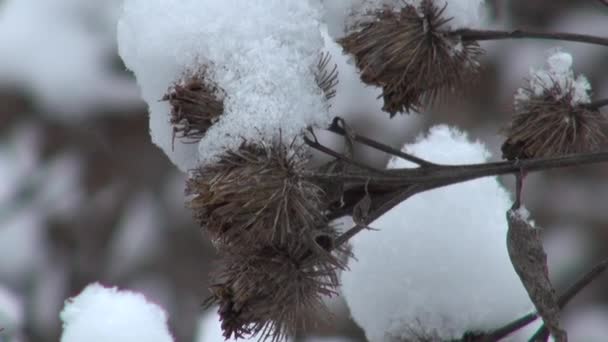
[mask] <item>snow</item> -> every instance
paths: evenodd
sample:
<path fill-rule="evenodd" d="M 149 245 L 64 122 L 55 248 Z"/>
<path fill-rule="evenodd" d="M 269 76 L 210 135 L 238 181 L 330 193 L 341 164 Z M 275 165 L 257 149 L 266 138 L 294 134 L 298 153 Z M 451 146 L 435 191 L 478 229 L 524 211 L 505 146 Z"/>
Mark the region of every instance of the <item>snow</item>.
<path fill-rule="evenodd" d="M 133 107 L 140 105 L 136 85 L 131 79 L 112 69 L 116 53 L 115 30 L 118 8 L 123 0 L 100 0 L 96 1 L 80 0 L 7 0 L 0 4 L 0 50 L 8 52 L 0 55 L 0 87 L 12 87 L 22 89 L 32 94 L 39 105 L 45 108 L 42 112 L 60 119 L 81 118 L 91 113 L 98 106 L 120 109 L 124 112 L 125 106 Z"/>
<path fill-rule="evenodd" d="M 158 255 L 159 247 L 162 246 L 163 220 L 160 205 L 156 200 L 153 194 L 147 192 L 143 192 L 134 196 L 127 205 L 109 245 L 108 260 L 106 264 L 109 268 L 109 275 L 114 278 L 122 276 L 144 265 Z"/>
<path fill-rule="evenodd" d="M 509 211 L 508 214 L 513 216 L 510 216 L 521 221 L 525 221 L 529 223 L 529 225 L 533 228 L 535 228 L 535 222 L 530 219 L 530 213 L 526 207 L 522 205 L 517 209 L 512 211 Z"/>
<path fill-rule="evenodd" d="M 406 5 L 411 5 L 419 8 L 422 0 L 355 0 L 351 1 L 335 0 L 323 0 L 326 9 L 325 18 L 330 29 L 330 32 L 334 37 L 339 38 L 343 36 L 345 32 L 345 28 L 353 27 L 356 23 L 362 20 L 369 20 L 368 15 L 372 12 L 386 7 L 398 10 Z M 482 26 L 485 20 L 484 7 L 484 0 L 436 0 L 435 4 L 440 8 L 447 4 L 443 17 L 453 19 L 445 26 L 451 29 L 468 28 L 477 28 Z"/>
<path fill-rule="evenodd" d="M 116 288 L 108 288 L 96 283 L 88 286 L 77 296 L 66 301 L 65 307 L 60 315 L 63 325 L 62 342 L 101 341 L 125 342 L 136 341 L 163 342 L 173 340 L 167 326 L 167 317 L 162 308 L 147 301 L 142 294 L 128 291 L 120 291 Z"/>
<path fill-rule="evenodd" d="M 143 96 L 149 107 L 152 140 L 167 153 L 172 161 L 183 171 L 209 161 L 227 149 L 238 147 L 244 139 L 252 141 L 271 140 L 280 136 L 286 141 L 290 141 L 308 126 L 324 126 L 329 123 L 328 107 L 323 94 L 315 82 L 314 72 L 323 43 L 319 27 L 322 16 L 320 0 L 285 1 L 281 0 L 186 0 L 178 2 L 161 0 L 127 0 L 118 27 L 119 52 L 125 63 L 135 74 Z M 204 65 L 208 67 L 209 77 L 226 93 L 223 115 L 207 132 L 198 144 L 184 144 L 176 141 L 173 149 L 173 132 L 169 122 L 169 103 L 159 101 L 171 85 L 190 71 L 199 69 Z"/>
<path fill-rule="evenodd" d="M 12 339 L 5 340 L 4 336 L 16 336 L 24 323 L 25 314 L 22 299 L 10 290 L 0 285 L 0 328 L 5 329 L 0 334 L 0 340 L 5 341 L 15 341 Z"/>
<path fill-rule="evenodd" d="M 526 89 L 520 88 L 515 96 L 515 105 L 530 100 L 530 94 L 538 97 L 542 97 L 547 89 L 552 89 L 555 85 L 559 86 L 560 91 L 554 99 L 558 100 L 571 93 L 572 97 L 570 104 L 573 106 L 590 102 L 589 92 L 591 91 L 591 87 L 587 78 L 583 75 L 579 75 L 575 78 L 572 69 L 573 59 L 571 54 L 564 52 L 559 49 L 553 49 L 549 51 L 547 61 L 545 67 L 541 69 L 530 68 L 529 83 L 528 87 L 531 91 L 531 93 Z"/>
<path fill-rule="evenodd" d="M 445 339 L 458 338 L 467 331 L 489 330 L 510 321 L 533 308 L 509 260 L 505 241 L 507 226 L 505 213 L 511 206 L 510 196 L 495 178 L 484 178 L 422 193 L 403 202 L 370 225 L 380 231 L 365 231 L 352 238 L 353 252 L 357 259 L 349 263 L 350 270 L 342 274 L 342 291 L 354 319 L 363 329 L 370 342 L 412 338 L 411 331 L 434 333 Z M 404 151 L 442 164 L 460 164 L 486 162 L 490 156 L 483 144 L 470 142 L 464 133 L 443 125 L 432 128 L 427 136 L 419 138 L 415 144 L 405 146 Z M 388 163 L 388 168 L 411 167 L 411 163 L 394 158 Z"/>

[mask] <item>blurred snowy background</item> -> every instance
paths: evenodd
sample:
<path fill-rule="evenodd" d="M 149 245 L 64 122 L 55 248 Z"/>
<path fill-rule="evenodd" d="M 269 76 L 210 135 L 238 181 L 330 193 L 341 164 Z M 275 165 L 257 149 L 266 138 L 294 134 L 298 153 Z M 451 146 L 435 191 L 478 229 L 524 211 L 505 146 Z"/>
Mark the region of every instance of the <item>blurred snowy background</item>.
<path fill-rule="evenodd" d="M 80 293 L 86 285 L 95 282 L 141 292 L 150 301 L 161 305 L 168 313 L 170 330 L 177 341 L 220 341 L 214 314 L 203 312 L 201 304 L 207 293 L 207 277 L 215 252 L 184 206 L 184 177 L 150 141 L 145 104 L 140 100 L 137 86 L 116 53 L 115 27 L 122 0 L 0 0 L 0 253 L 0 341 L 57 341 L 61 333 L 60 313 L 66 299 Z M 438 122 L 457 126 L 488 145 L 497 160 L 502 139 L 498 132 L 508 122 L 513 96 L 531 66 L 542 65 L 547 49 L 558 45 L 573 54 L 575 73 L 584 73 L 592 83 L 596 99 L 608 97 L 608 49 L 581 44 L 524 40 L 481 43 L 487 53 L 482 63 L 484 68 L 478 84 L 473 84 L 467 97 L 449 99 L 445 105 L 437 105 L 422 115 L 398 116 L 392 120 L 379 110 L 378 90 L 363 86 L 336 46 L 328 46 L 336 63 L 343 65 L 332 113 L 343 116 L 358 131 L 399 148 Z M 607 164 L 535 174 L 529 177 L 524 200 L 538 225 L 543 226 L 552 270 L 558 289 L 568 285 L 576 276 L 608 254 Z M 595 1 L 539 0 L 489 1 L 488 18 L 496 28 L 520 27 L 608 35 L 608 8 Z M 566 311 L 566 326 L 574 337 L 578 331 L 608 338 L 608 276 L 603 277 L 574 301 Z M 335 341 L 364 341 L 363 333 L 350 319 L 344 303 L 338 299 L 330 303 L 336 317 L 330 323 L 322 322 L 305 333 L 317 338 L 328 337 Z M 360 148 L 356 157 L 383 168 L 389 157 Z M 340 9 L 328 0 L 328 8 Z M 511 178 L 502 181 L 510 188 Z"/>

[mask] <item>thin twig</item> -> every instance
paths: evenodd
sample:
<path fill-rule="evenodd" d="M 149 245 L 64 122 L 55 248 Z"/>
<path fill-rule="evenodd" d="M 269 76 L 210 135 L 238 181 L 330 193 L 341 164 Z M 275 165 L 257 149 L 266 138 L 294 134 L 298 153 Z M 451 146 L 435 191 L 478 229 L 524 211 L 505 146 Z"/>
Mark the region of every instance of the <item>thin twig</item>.
<path fill-rule="evenodd" d="M 385 153 L 410 161 L 417 164 L 421 166 L 432 166 L 436 164 L 401 151 L 392 147 L 371 139 L 361 135 L 355 133 L 351 136 L 356 141 L 363 144 Z M 336 117 L 328 129 L 331 132 L 344 136 L 346 135 L 346 131 L 341 127 L 339 123 L 344 121 L 342 118 Z"/>
<path fill-rule="evenodd" d="M 592 282 L 598 277 L 608 268 L 608 258 L 598 264 L 565 292 L 559 299 L 558 304 L 560 308 L 564 307 L 584 288 Z M 549 332 L 544 323 L 537 331 L 529 341 L 537 341 L 541 338 L 545 339 L 549 336 Z"/>
<path fill-rule="evenodd" d="M 383 204 L 381 213 L 372 212 L 370 219 L 375 219 L 401 202 L 399 188 L 408 193 L 406 198 L 425 191 L 483 177 L 517 173 L 524 169 L 528 172 L 544 170 L 555 168 L 604 162 L 608 161 L 608 152 L 591 153 L 549 158 L 542 158 L 494 163 L 454 166 L 437 166 L 427 169 L 423 167 L 416 169 L 398 169 L 388 170 L 394 177 L 379 176 L 372 174 L 365 176 L 359 175 L 361 185 L 366 184 L 374 185 L 376 189 L 393 189 L 394 200 L 388 200 Z M 339 237 L 340 241 L 348 239 L 363 229 L 349 230 L 349 235 Z M 350 176 L 345 174 L 345 178 Z M 372 222 L 368 220 L 368 224 Z"/>
<path fill-rule="evenodd" d="M 608 106 L 608 97 L 607 99 L 603 99 L 599 100 L 586 104 L 582 105 L 586 108 L 594 110 L 600 109 L 601 107 Z"/>
<path fill-rule="evenodd" d="M 462 40 L 467 41 L 499 40 L 502 39 L 520 39 L 529 38 L 544 39 L 568 41 L 608 46 L 608 38 L 601 37 L 584 34 L 557 32 L 547 32 L 531 31 L 518 29 L 509 31 L 497 30 L 485 30 L 463 29 L 459 29 L 450 32 L 450 34 L 461 37 Z"/>
<path fill-rule="evenodd" d="M 370 214 L 364 218 L 365 225 L 357 224 L 339 236 L 336 240 L 335 244 L 336 248 L 341 246 L 362 230 L 366 229 L 367 225 L 386 213 L 395 206 L 415 194 L 421 191 L 421 189 L 415 186 L 406 189 L 395 194 L 389 194 L 383 202 Z"/>
<path fill-rule="evenodd" d="M 594 267 L 573 284 L 559 297 L 558 302 L 560 309 L 562 309 L 578 294 L 586 287 L 600 276 L 608 267 L 608 259 L 605 259 Z M 497 341 L 520 329 L 538 318 L 537 313 L 530 313 L 509 323 L 502 327 L 497 329 L 490 333 L 483 336 L 480 341 Z"/>
<path fill-rule="evenodd" d="M 600 3 L 606 6 L 608 6 L 608 0 L 598 0 Z"/>
<path fill-rule="evenodd" d="M 362 169 L 370 171 L 374 173 L 379 174 L 385 173 L 385 171 L 376 169 L 372 167 L 356 161 L 349 157 L 335 151 L 321 144 L 316 140 L 312 140 L 304 135 L 304 142 L 311 147 L 329 155 L 335 158 L 343 161 L 350 164 L 358 167 Z"/>

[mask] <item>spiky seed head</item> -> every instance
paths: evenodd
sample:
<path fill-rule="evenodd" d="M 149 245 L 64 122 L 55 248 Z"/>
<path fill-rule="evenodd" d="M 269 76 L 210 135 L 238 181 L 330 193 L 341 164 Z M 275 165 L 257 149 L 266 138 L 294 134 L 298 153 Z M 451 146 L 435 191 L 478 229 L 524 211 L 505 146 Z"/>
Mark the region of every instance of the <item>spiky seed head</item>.
<path fill-rule="evenodd" d="M 193 196 L 188 205 L 193 211 L 195 217 L 206 230 L 214 242 L 226 248 L 240 248 L 264 246 L 286 246 L 312 240 L 320 234 L 319 227 L 327 227 L 327 220 L 325 216 L 325 204 L 322 188 L 301 176 L 301 171 L 306 170 L 307 156 L 290 146 L 281 143 L 267 144 L 256 144 L 244 143 L 239 149 L 224 153 L 216 163 L 194 170 L 187 184 L 187 193 Z"/>
<path fill-rule="evenodd" d="M 295 333 L 296 329 L 320 314 L 327 313 L 322 298 L 337 294 L 339 283 L 337 272 L 339 267 L 336 263 L 320 258 L 311 258 L 308 249 L 304 246 L 294 249 L 286 249 L 267 247 L 245 253 L 231 253 L 222 255 L 222 268 L 212 276 L 211 296 L 207 301 L 208 305 L 218 305 L 222 329 L 226 338 L 243 338 L 259 335 L 260 340 L 283 341 L 286 337 Z"/>
<path fill-rule="evenodd" d="M 422 106 L 430 104 L 447 93 L 462 89 L 464 84 L 479 70 L 478 59 L 483 52 L 477 43 L 472 41 L 461 41 L 459 37 L 448 34 L 446 24 L 452 19 L 443 17 L 444 8 L 437 7 L 431 0 L 423 0 L 418 8 L 408 4 L 397 12 L 391 8 L 383 8 L 372 15 L 373 20 L 360 23 L 356 30 L 339 41 L 345 51 L 353 55 L 363 82 L 382 88 L 382 96 L 384 100 L 383 110 L 394 116 L 398 112 L 420 111 Z"/>
<path fill-rule="evenodd" d="M 319 88 L 323 91 L 326 99 L 328 100 L 336 96 L 336 87 L 338 83 L 338 72 L 336 64 L 331 65 L 331 56 L 329 52 L 323 52 L 320 57 L 315 71 L 315 79 Z"/>
<path fill-rule="evenodd" d="M 600 110 L 587 107 L 584 103 L 578 103 L 572 100 L 576 90 L 572 85 L 567 83 L 564 87 L 556 82 L 548 87 L 544 85 L 541 96 L 531 88 L 521 88 L 517 98 L 524 99 L 515 102 L 515 112 L 509 126 L 506 130 L 506 140 L 502 146 L 503 158 L 511 160 L 520 159 L 557 156 L 573 153 L 588 152 L 596 149 L 604 138 L 600 125 L 606 120 L 599 111 Z"/>
<path fill-rule="evenodd" d="M 164 101 L 168 101 L 171 107 L 170 122 L 173 127 L 174 134 L 173 138 L 177 138 L 182 139 L 186 142 L 198 142 L 212 125 L 217 121 L 224 111 L 224 105 L 223 100 L 225 96 L 224 91 L 217 85 L 213 82 L 209 76 L 206 67 L 194 72 L 189 72 L 185 73 L 184 77 L 171 86 L 163 98 Z"/>

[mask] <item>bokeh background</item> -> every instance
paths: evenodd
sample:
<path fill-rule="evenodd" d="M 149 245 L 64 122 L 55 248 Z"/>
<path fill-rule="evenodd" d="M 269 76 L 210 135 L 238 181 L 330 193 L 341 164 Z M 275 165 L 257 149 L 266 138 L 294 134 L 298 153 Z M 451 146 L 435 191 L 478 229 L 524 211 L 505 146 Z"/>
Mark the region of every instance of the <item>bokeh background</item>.
<path fill-rule="evenodd" d="M 0 341 L 58 341 L 62 329 L 58 314 L 66 300 L 94 281 L 139 291 L 166 309 L 176 341 L 194 341 L 207 314 L 200 305 L 207 294 L 207 277 L 216 253 L 184 205 L 184 177 L 149 139 L 146 106 L 139 98 L 137 84 L 116 53 L 115 28 L 122 0 L 0 0 L 0 329 Z M 358 131 L 399 148 L 436 123 L 446 123 L 458 127 L 487 144 L 497 161 L 502 140 L 500 129 L 506 125 L 512 111 L 512 97 L 532 66 L 541 67 L 548 49 L 559 45 L 573 54 L 575 72 L 586 74 L 592 83 L 595 99 L 608 98 L 608 49 L 583 44 L 525 40 L 481 43 L 487 53 L 482 62 L 483 70 L 478 82 L 468 85 L 467 96 L 452 97 L 423 113 L 399 116 L 391 120 L 379 110 L 378 90 L 360 85 L 355 74 L 341 74 L 333 111 L 345 118 Z M 553 279 L 561 290 L 581 273 L 608 255 L 608 164 L 549 171 L 529 176 L 524 199 L 538 225 L 543 226 Z M 488 1 L 488 26 L 500 28 L 514 27 L 608 35 L 608 8 L 597 1 L 538 0 Z M 566 327 L 608 334 L 608 276 L 604 276 L 581 294 L 566 310 Z M 338 298 L 328 302 L 335 316 L 329 323 L 323 318 L 305 333 L 345 341 L 365 341 L 362 333 L 350 319 L 344 303 Z M 356 157 L 378 167 L 384 166 L 389 156 L 358 147 Z M 325 133 L 324 140 L 340 148 L 340 140 Z M 505 186 L 512 188 L 512 179 L 504 177 Z M 345 63 L 334 49 L 336 63 Z"/>

